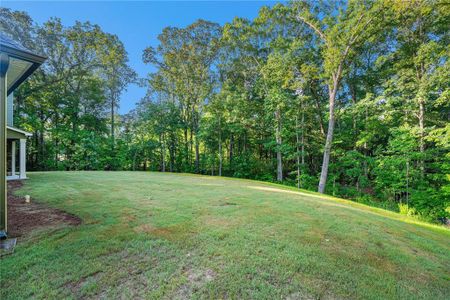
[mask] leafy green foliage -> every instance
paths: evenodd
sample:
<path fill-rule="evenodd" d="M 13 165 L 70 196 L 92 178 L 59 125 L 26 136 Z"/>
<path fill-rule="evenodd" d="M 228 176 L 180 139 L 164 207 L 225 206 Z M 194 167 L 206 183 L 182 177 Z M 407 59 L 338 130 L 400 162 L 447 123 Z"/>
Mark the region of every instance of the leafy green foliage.
<path fill-rule="evenodd" d="M 126 50 L 116 36 L 103 32 L 99 26 L 79 22 L 66 29 L 57 18 L 36 26 L 27 14 L 2 8 L 0 16 L 2 30 L 18 39 L 25 45 L 47 55 L 50 60 L 17 92 L 16 121 L 24 129 L 33 133 L 28 153 L 29 169 L 36 170 L 151 170 L 208 174 L 277 181 L 290 185 L 315 190 L 318 184 L 328 193 L 381 207 L 403 211 L 433 222 L 444 221 L 450 217 L 449 81 L 450 76 L 448 23 L 449 11 L 443 1 L 415 1 L 413 5 L 406 1 L 379 0 L 342 2 L 298 1 L 262 8 L 254 21 L 237 17 L 223 26 L 201 19 L 184 28 L 166 27 L 159 36 L 159 45 L 143 50 L 143 62 L 154 67 L 145 82 L 149 91 L 133 111 L 123 116 L 116 115 L 118 96 L 135 77 L 127 62 Z"/>

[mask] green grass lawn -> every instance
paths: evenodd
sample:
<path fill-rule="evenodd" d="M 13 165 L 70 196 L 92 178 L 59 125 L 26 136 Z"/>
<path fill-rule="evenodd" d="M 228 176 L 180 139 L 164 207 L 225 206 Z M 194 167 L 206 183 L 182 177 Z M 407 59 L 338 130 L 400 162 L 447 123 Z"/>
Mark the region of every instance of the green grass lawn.
<path fill-rule="evenodd" d="M 19 242 L 14 254 L 1 259 L 1 299 L 40 298 L 147 298 L 184 299 L 188 298 L 273 299 L 349 299 L 450 299 L 450 231 L 441 227 L 419 223 L 394 213 L 343 200 L 254 181 L 179 174 L 131 172 L 49 172 L 28 174 L 30 178 L 18 193 L 31 195 L 32 199 L 66 211 L 82 218 L 83 224 L 76 227 L 66 227 L 31 233 Z"/>

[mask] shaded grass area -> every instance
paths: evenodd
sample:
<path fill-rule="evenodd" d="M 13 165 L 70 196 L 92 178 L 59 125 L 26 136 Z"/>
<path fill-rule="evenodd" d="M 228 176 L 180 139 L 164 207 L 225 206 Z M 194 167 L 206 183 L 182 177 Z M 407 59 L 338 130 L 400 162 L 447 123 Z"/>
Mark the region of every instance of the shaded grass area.
<path fill-rule="evenodd" d="M 19 192 L 51 206 L 79 216 L 84 221 L 81 225 L 57 230 L 31 233 L 20 241 L 14 255 L 1 259 L 1 299 L 40 298 L 147 298 L 186 299 L 191 298 L 312 299 L 319 298 L 388 299 L 448 299 L 450 295 L 450 232 L 446 228 L 420 223 L 395 213 L 340 199 L 254 181 L 179 174 L 132 172 L 50 172 L 30 174 L 30 178 Z"/>

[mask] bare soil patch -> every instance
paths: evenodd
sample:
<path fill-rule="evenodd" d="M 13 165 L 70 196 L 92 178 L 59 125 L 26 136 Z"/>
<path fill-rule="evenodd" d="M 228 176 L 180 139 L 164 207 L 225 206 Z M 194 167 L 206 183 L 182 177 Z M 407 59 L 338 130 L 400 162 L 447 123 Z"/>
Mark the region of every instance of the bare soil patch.
<path fill-rule="evenodd" d="M 22 187 L 23 182 L 19 181 L 9 181 L 8 184 L 8 235 L 11 237 L 19 237 L 36 229 L 55 227 L 58 227 L 62 225 L 77 225 L 81 224 L 81 219 L 76 216 L 70 214 L 58 209 L 52 208 L 40 203 L 34 202 L 32 198 L 30 203 L 26 203 L 24 197 L 14 195 L 14 192 Z"/>
<path fill-rule="evenodd" d="M 183 300 L 191 299 L 194 291 L 198 290 L 211 281 L 216 277 L 216 273 L 210 269 L 188 269 L 185 274 L 187 278 L 187 283 L 182 285 L 176 290 L 175 295 L 173 295 L 172 299 Z"/>
<path fill-rule="evenodd" d="M 102 272 L 98 271 L 83 277 L 77 281 L 73 282 L 69 282 L 65 284 L 65 288 L 69 289 L 73 295 L 77 295 L 79 291 L 83 288 L 84 285 L 91 281 L 96 281 L 102 274 Z"/>

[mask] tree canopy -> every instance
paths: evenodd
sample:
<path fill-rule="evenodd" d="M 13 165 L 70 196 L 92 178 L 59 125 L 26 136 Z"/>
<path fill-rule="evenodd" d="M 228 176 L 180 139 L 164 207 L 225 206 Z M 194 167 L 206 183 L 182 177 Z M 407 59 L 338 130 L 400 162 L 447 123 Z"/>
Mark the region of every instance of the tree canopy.
<path fill-rule="evenodd" d="M 296 1 L 262 8 L 254 21 L 237 17 L 223 26 L 202 19 L 183 28 L 167 27 L 158 36 L 159 45 L 143 49 L 142 61 L 153 69 L 144 81 L 149 91 L 133 110 L 123 116 L 118 114 L 119 97 L 130 82 L 137 82 L 137 76 L 129 66 L 126 49 L 117 37 L 88 22 L 66 27 L 56 17 L 40 25 L 34 23 L 28 14 L 3 8 L 0 12 L 0 28 L 28 47 L 48 56 L 46 64 L 15 93 L 15 118 L 20 127 L 33 133 L 27 153 L 29 168 L 33 170 L 150 170 L 218 175 L 273 181 L 330 194 L 398 211 L 434 222 L 450 217 L 450 100 L 449 27 L 450 11 L 443 1 L 414 1 L 379 0 L 375 1 Z"/>

